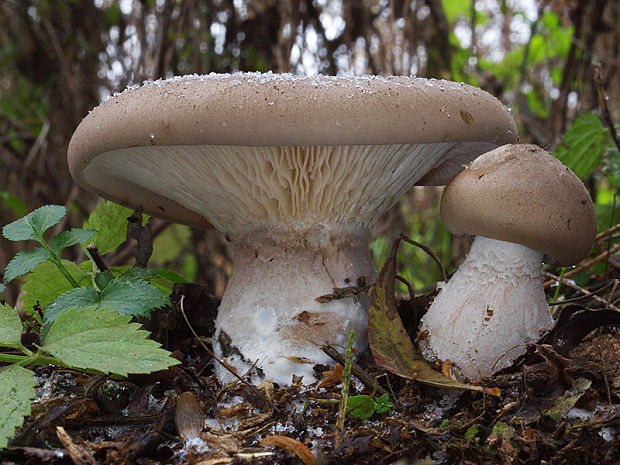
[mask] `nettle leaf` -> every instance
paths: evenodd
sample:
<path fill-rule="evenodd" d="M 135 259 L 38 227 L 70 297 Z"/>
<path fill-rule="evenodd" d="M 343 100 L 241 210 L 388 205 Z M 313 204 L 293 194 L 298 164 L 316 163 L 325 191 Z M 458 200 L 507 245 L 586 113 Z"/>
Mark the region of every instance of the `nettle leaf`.
<path fill-rule="evenodd" d="M 51 324 L 55 322 L 60 315 L 66 311 L 73 308 L 84 308 L 92 306 L 97 306 L 99 303 L 99 296 L 96 290 L 90 286 L 84 286 L 79 288 L 73 288 L 59 296 L 46 306 L 43 321 L 44 328 L 49 328 Z"/>
<path fill-rule="evenodd" d="M 35 240 L 39 239 L 47 229 L 59 223 L 62 218 L 66 215 L 66 210 L 64 206 L 52 205 L 46 205 L 35 210 L 24 217 L 4 226 L 2 231 L 5 238 L 12 241 Z"/>
<path fill-rule="evenodd" d="M 97 206 L 95 210 L 84 223 L 84 228 L 92 229 L 96 231 L 91 240 L 96 246 L 100 254 L 105 254 L 114 250 L 126 240 L 126 236 L 127 218 L 132 215 L 132 210 L 115 203 L 103 199 Z"/>
<path fill-rule="evenodd" d="M 77 228 L 72 229 L 63 231 L 50 239 L 50 247 L 55 254 L 57 255 L 64 249 L 68 247 L 88 241 L 96 231 L 93 230 Z"/>
<path fill-rule="evenodd" d="M 129 281 L 146 280 L 155 277 L 156 273 L 153 271 L 142 268 L 136 267 L 131 267 L 124 271 L 118 278 L 123 281 Z"/>
<path fill-rule="evenodd" d="M 120 279 L 113 279 L 99 294 L 93 287 L 87 286 L 72 289 L 58 297 L 46 307 L 43 322 L 46 329 L 64 312 L 75 307 L 82 308 L 91 307 L 112 309 L 123 315 L 142 316 L 148 316 L 149 312 L 153 309 L 169 305 L 169 299 L 156 286 L 144 281 L 124 281 Z"/>
<path fill-rule="evenodd" d="M 0 304 L 0 347 L 18 348 L 22 347 L 21 339 L 22 325 L 17 311 L 8 305 L 4 304 Z"/>
<path fill-rule="evenodd" d="M 31 414 L 31 408 L 30 401 L 36 397 L 35 387 L 36 383 L 33 377 L 33 372 L 17 365 L 10 365 L 0 371 L 0 401 L 0 449 L 6 448 L 9 439 L 15 434 L 15 428 L 22 425 L 25 417 Z"/>
<path fill-rule="evenodd" d="M 53 263 L 49 261 L 45 261 L 39 265 L 28 275 L 24 279 L 24 283 L 21 289 L 23 293 L 20 299 L 25 309 L 31 309 L 38 301 L 40 305 L 45 307 L 56 298 L 73 288 L 67 280 Z M 89 283 L 91 279 L 89 274 L 74 263 L 66 260 L 62 260 L 62 264 L 69 273 L 79 284 L 84 285 Z"/>
<path fill-rule="evenodd" d="M 152 309 L 159 308 L 170 304 L 168 297 L 152 284 L 144 281 L 126 281 L 118 279 L 113 281 L 101 292 L 99 306 L 114 309 L 124 315 L 147 316 Z"/>
<path fill-rule="evenodd" d="M 577 117 L 569 129 L 563 134 L 561 143 L 554 149 L 553 154 L 559 159 L 580 178 L 583 179 L 591 175 L 601 161 L 603 156 L 612 143 L 609 132 L 598 117 L 591 113 L 584 113 Z"/>
<path fill-rule="evenodd" d="M 170 357 L 169 352 L 160 348 L 158 343 L 147 338 L 148 332 L 140 329 L 140 324 L 130 322 L 130 315 L 120 315 L 115 311 L 93 307 L 81 309 L 75 308 L 60 315 L 50 330 L 41 348 L 66 364 L 77 368 L 92 369 L 105 373 L 112 373 L 125 376 L 129 373 L 148 373 L 165 369 L 180 362 Z"/>
<path fill-rule="evenodd" d="M 5 283 L 7 283 L 18 277 L 23 275 L 35 269 L 40 264 L 48 259 L 50 255 L 46 248 L 36 248 L 29 250 L 20 252 L 10 261 L 5 270 L 4 279 Z"/>

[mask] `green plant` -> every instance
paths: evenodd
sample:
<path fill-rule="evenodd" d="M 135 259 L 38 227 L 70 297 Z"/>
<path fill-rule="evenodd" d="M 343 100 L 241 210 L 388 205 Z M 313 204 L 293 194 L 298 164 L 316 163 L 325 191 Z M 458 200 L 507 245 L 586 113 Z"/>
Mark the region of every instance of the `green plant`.
<path fill-rule="evenodd" d="M 30 400 L 35 397 L 33 373 L 28 366 L 49 364 L 94 372 L 110 373 L 125 376 L 129 373 L 148 373 L 166 368 L 177 363 L 157 342 L 147 339 L 149 332 L 139 329 L 141 324 L 129 322 L 134 315 L 147 316 L 151 310 L 169 304 L 168 296 L 148 280 L 161 278 L 152 271 L 129 267 L 100 271 L 88 262 L 79 265 L 61 258 L 61 253 L 65 248 L 88 241 L 96 234 L 95 230 L 77 228 L 61 232 L 47 240 L 43 237 L 47 230 L 59 223 L 66 213 L 65 207 L 48 204 L 5 226 L 2 231 L 5 238 L 12 241 L 34 240 L 42 246 L 16 254 L 7 266 L 4 275 L 4 284 L 24 275 L 26 282 L 22 288 L 29 299 L 38 298 L 44 299 L 43 318 L 36 312 L 31 314 L 29 326 L 40 332 L 38 343 L 28 347 L 22 344 L 22 322 L 16 310 L 5 304 L 0 305 L 0 348 L 0 361 L 10 365 L 0 368 L 0 402 L 0 448 L 6 447 L 9 438 L 30 412 Z M 118 225 L 121 221 L 105 221 L 111 217 L 123 218 L 120 206 L 106 205 L 98 216 L 92 214 L 88 221 L 92 224 L 108 225 L 97 232 L 101 243 L 116 247 L 119 242 Z"/>
<path fill-rule="evenodd" d="M 354 417 L 363 418 L 367 419 L 371 417 L 376 413 L 385 413 L 395 406 L 389 399 L 388 393 L 385 393 L 379 397 L 374 397 L 370 395 L 362 395 L 352 396 L 348 398 L 346 413 Z"/>

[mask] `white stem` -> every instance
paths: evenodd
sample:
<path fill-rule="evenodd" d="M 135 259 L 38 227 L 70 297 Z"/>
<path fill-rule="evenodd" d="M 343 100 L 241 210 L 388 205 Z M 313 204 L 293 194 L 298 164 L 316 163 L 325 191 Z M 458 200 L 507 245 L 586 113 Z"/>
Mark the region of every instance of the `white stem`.
<path fill-rule="evenodd" d="M 526 351 L 526 344 L 537 341 L 551 326 L 552 320 L 543 289 L 541 271 L 542 254 L 520 245 L 478 236 L 475 240 L 466 259 L 448 283 L 443 286 L 423 319 L 419 338 L 421 350 L 427 359 L 450 360 L 456 369 L 455 373 L 469 379 L 479 379 L 511 365 L 514 360 Z"/>
<path fill-rule="evenodd" d="M 304 383 L 314 382 L 313 365 L 333 363 L 320 348 L 327 343 L 345 346 L 350 329 L 355 331 L 355 345 L 362 350 L 367 346 L 367 323 L 368 305 L 367 298 L 361 295 L 320 303 L 315 300 L 318 296 L 332 293 L 335 287 L 355 286 L 358 277 L 365 276 L 369 284 L 375 281 L 375 273 L 368 247 L 369 234 L 365 228 L 349 225 L 319 224 L 302 234 L 293 232 L 289 229 L 271 227 L 255 231 L 234 242 L 234 267 L 218 313 L 214 345 L 217 355 L 224 358 L 242 375 L 256 362 L 266 378 L 284 385 L 290 384 L 292 375 L 304 376 Z M 219 366 L 216 373 L 223 382 L 231 379 L 231 375 Z M 227 350 L 224 343 L 225 335 L 229 338 L 233 353 Z"/>

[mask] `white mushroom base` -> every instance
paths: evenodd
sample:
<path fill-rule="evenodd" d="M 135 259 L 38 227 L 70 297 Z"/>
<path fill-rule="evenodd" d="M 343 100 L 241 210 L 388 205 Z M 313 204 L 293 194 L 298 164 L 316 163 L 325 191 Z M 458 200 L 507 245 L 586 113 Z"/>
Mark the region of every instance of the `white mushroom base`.
<path fill-rule="evenodd" d="M 365 228 L 349 225 L 317 224 L 304 233 L 297 233 L 283 227 L 272 227 L 254 231 L 234 241 L 234 267 L 218 312 L 214 342 L 215 354 L 235 368 L 239 375 L 244 375 L 255 363 L 258 369 L 252 375 L 252 381 L 259 381 L 261 371 L 265 378 L 283 385 L 291 384 L 292 375 L 303 376 L 303 382 L 307 384 L 316 381 L 313 371 L 314 364 L 333 364 L 332 360 L 320 349 L 326 343 L 345 346 L 350 331 L 355 330 L 355 347 L 363 351 L 367 346 L 367 328 L 368 300 L 363 294 L 322 303 L 315 300 L 318 296 L 333 293 L 333 289 L 356 285 L 358 278 L 365 276 L 369 284 L 374 282 L 376 275 L 368 248 L 369 234 Z M 235 378 L 218 364 L 216 370 L 219 379 L 226 382 Z M 226 335 L 230 339 L 223 344 Z"/>
<path fill-rule="evenodd" d="M 444 284 L 422 321 L 419 343 L 423 355 L 430 360 L 450 360 L 456 377 L 474 380 L 484 377 L 511 365 L 513 361 L 525 352 L 527 343 L 536 342 L 552 326 L 552 319 L 543 289 L 541 271 L 542 254 L 520 245 L 478 236 L 475 240 L 467 257 L 448 283 Z"/>

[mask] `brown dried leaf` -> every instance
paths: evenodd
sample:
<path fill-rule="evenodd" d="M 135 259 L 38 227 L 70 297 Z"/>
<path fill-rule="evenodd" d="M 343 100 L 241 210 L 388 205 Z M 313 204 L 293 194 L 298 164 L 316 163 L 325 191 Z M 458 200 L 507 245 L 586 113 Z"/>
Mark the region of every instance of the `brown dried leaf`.
<path fill-rule="evenodd" d="M 176 429 L 179 435 L 185 440 L 199 437 L 203 427 L 206 416 L 199 401 L 193 393 L 189 392 L 184 392 L 177 399 L 174 415 L 174 420 Z"/>
<path fill-rule="evenodd" d="M 370 294 L 369 327 L 369 343 L 377 364 L 402 377 L 437 387 L 468 390 L 483 392 L 496 396 L 500 396 L 500 390 L 496 388 L 488 388 L 460 383 L 451 379 L 432 369 L 415 348 L 405 330 L 397 310 L 394 295 L 394 289 L 396 273 L 396 256 L 401 239 L 399 238 L 393 244 L 388 257 L 378 276 L 377 281 Z"/>
<path fill-rule="evenodd" d="M 315 458 L 311 450 L 305 445 L 299 441 L 285 436 L 277 435 L 273 435 L 265 438 L 261 441 L 261 446 L 273 446 L 285 449 L 290 453 L 294 454 L 307 465 L 311 465 L 315 463 Z"/>
<path fill-rule="evenodd" d="M 63 427 L 57 426 L 56 430 L 58 438 L 65 448 L 71 459 L 75 465 L 96 465 L 96 460 L 81 446 L 75 443 Z"/>

